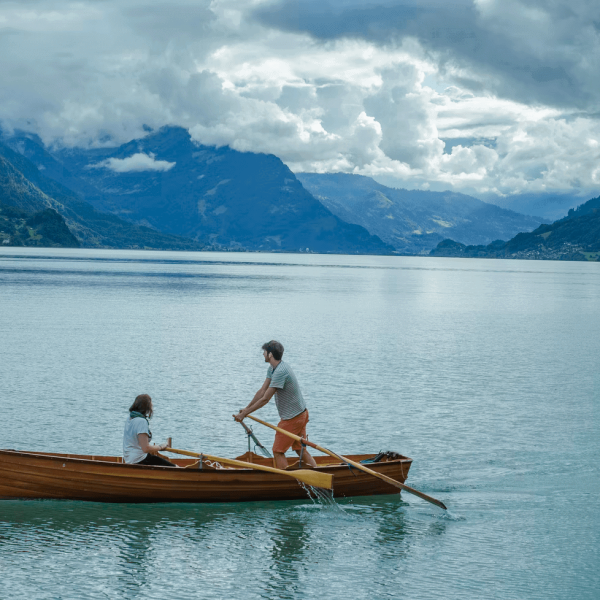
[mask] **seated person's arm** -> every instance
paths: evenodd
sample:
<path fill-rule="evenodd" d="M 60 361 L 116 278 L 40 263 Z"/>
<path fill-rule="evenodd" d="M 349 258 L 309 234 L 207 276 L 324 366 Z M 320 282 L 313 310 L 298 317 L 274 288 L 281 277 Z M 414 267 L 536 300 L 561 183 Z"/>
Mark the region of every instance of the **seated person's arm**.
<path fill-rule="evenodd" d="M 168 447 L 167 443 L 159 445 L 150 444 L 148 435 L 145 433 L 139 433 L 137 436 L 140 447 L 142 451 L 146 453 L 155 454 L 160 451 L 164 450 Z"/>

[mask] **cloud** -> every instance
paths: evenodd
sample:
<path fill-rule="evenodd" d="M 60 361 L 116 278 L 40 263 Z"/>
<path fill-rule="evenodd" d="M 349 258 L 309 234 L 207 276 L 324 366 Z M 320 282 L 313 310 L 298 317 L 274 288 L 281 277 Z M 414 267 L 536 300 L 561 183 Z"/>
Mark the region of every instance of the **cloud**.
<path fill-rule="evenodd" d="M 118 173 L 149 171 L 159 171 L 164 172 L 170 170 L 177 163 L 160 160 L 156 160 L 153 154 L 137 153 L 129 157 L 122 159 L 114 158 L 110 158 L 90 166 L 89 168 L 106 168 Z"/>
<path fill-rule="evenodd" d="M 266 25 L 297 33 L 306 33 L 323 42 L 344 38 L 363 39 L 380 46 L 400 43 L 407 38 L 417 39 L 447 76 L 462 86 L 476 91 L 484 89 L 497 95 L 526 103 L 537 102 L 553 106 L 596 111 L 600 106 L 600 83 L 597 66 L 600 58 L 600 3 L 586 0 L 565 1 L 525 0 L 406 0 L 400 4 L 392 0 L 381 0 L 375 4 L 365 5 L 354 0 L 281 0 L 261 5 L 254 13 L 254 18 Z"/>
<path fill-rule="evenodd" d="M 451 189 L 477 194 L 575 190 L 582 194 L 598 193 L 600 154 L 600 79 L 596 70 L 600 60 L 600 4 L 585 0 L 520 1 L 516 0 L 405 0 L 379 0 L 378 5 L 351 0 L 325 1 L 258 0 L 88 1 L 32 0 L 28 3 L 0 2 L 0 120 L 5 131 L 15 126 L 38 133 L 48 143 L 64 146 L 113 146 L 146 135 L 145 124 L 155 129 L 166 124 L 186 126 L 198 143 L 276 154 L 295 171 L 341 171 L 375 176 L 399 187 Z M 167 168 L 168 163 L 138 156 L 102 166 L 115 169 Z"/>

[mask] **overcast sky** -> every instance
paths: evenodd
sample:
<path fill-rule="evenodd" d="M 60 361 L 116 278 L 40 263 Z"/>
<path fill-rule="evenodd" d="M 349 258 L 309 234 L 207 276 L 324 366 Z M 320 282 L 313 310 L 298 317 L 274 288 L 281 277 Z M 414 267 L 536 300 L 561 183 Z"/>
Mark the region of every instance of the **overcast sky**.
<path fill-rule="evenodd" d="M 166 124 L 185 126 L 203 144 L 229 145 L 237 150 L 275 153 L 295 171 L 350 172 L 382 177 L 400 187 L 503 193 L 577 190 L 585 196 L 600 194 L 600 1 L 594 0 L 408 0 L 404 2 L 352 0 L 226 0 L 202 1 L 82 0 L 78 2 L 40 0 L 0 1 L 0 120 L 4 128 L 17 126 L 38 132 L 46 142 L 76 145 L 119 143 L 144 135 L 143 124 L 156 128 Z"/>

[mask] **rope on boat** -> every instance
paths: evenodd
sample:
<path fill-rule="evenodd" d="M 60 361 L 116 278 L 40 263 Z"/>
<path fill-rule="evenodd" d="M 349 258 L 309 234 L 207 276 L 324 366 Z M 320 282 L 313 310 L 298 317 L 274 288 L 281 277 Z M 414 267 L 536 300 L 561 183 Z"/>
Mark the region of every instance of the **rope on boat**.
<path fill-rule="evenodd" d="M 203 454 L 199 459 L 191 464 L 183 467 L 187 469 L 193 468 L 197 465 L 199 470 L 203 470 L 204 464 L 216 470 L 227 470 L 229 467 L 225 467 L 220 463 L 216 461 L 211 461 L 204 458 Z"/>
<path fill-rule="evenodd" d="M 218 470 L 225 470 L 228 468 L 226 467 L 225 467 L 218 462 L 214 461 L 206 460 L 206 464 L 210 467 L 212 467 Z"/>

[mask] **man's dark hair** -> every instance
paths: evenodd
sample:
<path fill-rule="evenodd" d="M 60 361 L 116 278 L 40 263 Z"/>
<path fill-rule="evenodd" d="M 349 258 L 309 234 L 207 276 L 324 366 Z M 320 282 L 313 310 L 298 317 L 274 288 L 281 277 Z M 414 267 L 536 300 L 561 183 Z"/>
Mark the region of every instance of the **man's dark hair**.
<path fill-rule="evenodd" d="M 274 340 L 272 340 L 267 343 L 263 344 L 262 349 L 272 354 L 275 359 L 276 360 L 280 361 L 284 352 L 284 348 L 282 344 Z"/>
<path fill-rule="evenodd" d="M 140 413 L 144 415 L 148 418 L 151 418 L 153 414 L 151 397 L 147 394 L 141 394 L 136 397 L 134 402 L 129 409 L 130 412 L 134 411 Z"/>

